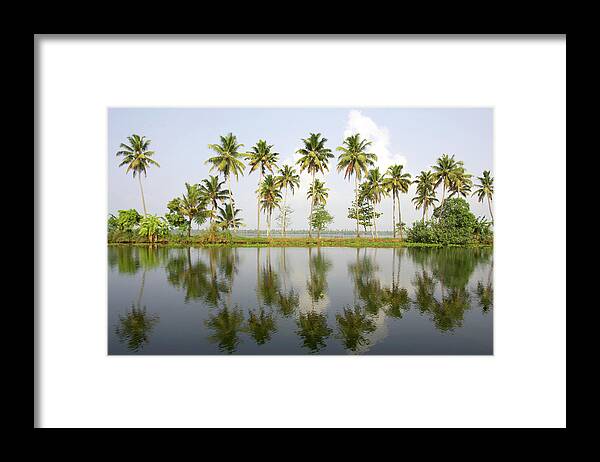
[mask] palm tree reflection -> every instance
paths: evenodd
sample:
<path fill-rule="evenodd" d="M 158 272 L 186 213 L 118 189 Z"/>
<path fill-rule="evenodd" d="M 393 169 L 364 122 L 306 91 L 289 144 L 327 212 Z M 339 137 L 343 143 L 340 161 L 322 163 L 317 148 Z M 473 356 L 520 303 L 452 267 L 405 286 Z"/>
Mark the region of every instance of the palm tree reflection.
<path fill-rule="evenodd" d="M 260 308 L 259 310 L 253 311 L 249 311 L 249 315 L 247 323 L 247 330 L 252 338 L 253 338 L 259 346 L 271 340 L 272 334 L 276 332 L 277 328 L 276 327 L 275 319 L 272 313 L 267 313 L 264 309 Z"/>
<path fill-rule="evenodd" d="M 192 300 L 201 300 L 212 307 L 217 307 L 222 300 L 224 295 L 229 292 L 236 271 L 233 255 L 221 252 L 217 249 L 213 248 L 208 249 L 208 265 L 199 257 L 192 263 L 191 249 L 187 248 L 185 252 L 172 256 L 166 265 L 167 277 L 168 282 L 174 286 L 185 290 L 185 302 Z"/>
<path fill-rule="evenodd" d="M 115 333 L 121 343 L 125 343 L 129 351 L 138 352 L 149 342 L 149 335 L 159 320 L 159 316 L 147 312 L 146 306 L 141 307 L 141 302 L 143 295 L 145 283 L 146 270 L 144 270 L 136 303 L 132 303 L 131 308 L 126 315 L 119 315 L 119 320 L 118 324 L 115 328 Z"/>
<path fill-rule="evenodd" d="M 336 320 L 338 328 L 338 338 L 342 340 L 344 347 L 348 350 L 355 352 L 360 347 L 369 345 L 370 341 L 366 336 L 376 330 L 376 326 L 374 322 L 368 314 L 365 309 L 355 305 L 354 309 L 344 308 L 343 314 L 336 314 Z"/>
<path fill-rule="evenodd" d="M 244 331 L 244 317 L 242 311 L 236 306 L 231 309 L 225 305 L 222 309 L 215 314 L 210 315 L 204 323 L 207 328 L 213 332 L 208 338 L 213 343 L 217 343 L 219 351 L 230 354 L 235 352 L 240 342 L 239 334 Z"/>
<path fill-rule="evenodd" d="M 149 335 L 152 330 L 159 320 L 159 316 L 147 313 L 146 307 L 138 308 L 133 303 L 129 312 L 125 316 L 119 315 L 119 325 L 115 328 L 115 332 L 121 342 L 126 344 L 129 351 L 137 352 L 141 350 L 149 340 Z"/>
<path fill-rule="evenodd" d="M 300 313 L 297 322 L 298 329 L 296 332 L 302 340 L 303 346 L 308 349 L 310 353 L 316 353 L 326 346 L 325 340 L 331 335 L 332 331 L 327 324 L 327 317 L 323 314 L 312 311 L 306 313 Z"/>

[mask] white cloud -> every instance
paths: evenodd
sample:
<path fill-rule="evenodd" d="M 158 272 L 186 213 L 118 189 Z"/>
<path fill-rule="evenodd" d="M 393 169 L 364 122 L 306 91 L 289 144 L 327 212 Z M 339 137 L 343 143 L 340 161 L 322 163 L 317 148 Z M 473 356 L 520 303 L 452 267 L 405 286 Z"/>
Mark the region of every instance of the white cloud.
<path fill-rule="evenodd" d="M 379 156 L 376 164 L 383 173 L 391 165 L 396 164 L 400 164 L 407 168 L 407 157 L 400 153 L 393 153 L 391 150 L 391 144 L 389 130 L 385 127 L 380 127 L 370 118 L 364 115 L 358 110 L 351 110 L 348 115 L 347 123 L 344 132 L 344 138 L 357 133 L 361 134 L 361 138 L 365 138 L 372 142 L 369 150 Z"/>

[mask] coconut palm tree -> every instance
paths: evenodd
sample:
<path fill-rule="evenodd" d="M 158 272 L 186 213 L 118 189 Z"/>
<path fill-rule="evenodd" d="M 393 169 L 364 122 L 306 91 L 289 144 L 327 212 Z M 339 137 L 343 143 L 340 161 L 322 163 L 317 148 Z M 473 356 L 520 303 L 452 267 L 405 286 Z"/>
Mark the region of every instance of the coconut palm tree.
<path fill-rule="evenodd" d="M 483 202 L 484 199 L 487 198 L 489 210 L 492 221 L 494 220 L 491 206 L 494 190 L 493 182 L 494 180 L 489 170 L 485 170 L 482 177 L 477 177 L 480 183 L 475 185 L 477 189 L 471 195 L 477 195 L 479 202 Z"/>
<path fill-rule="evenodd" d="M 327 201 L 329 188 L 326 188 L 324 182 L 318 179 L 314 179 L 312 184 L 307 192 L 307 199 L 310 200 L 311 210 L 311 219 L 313 214 L 314 206 L 320 204 L 325 205 Z M 309 236 L 311 236 L 312 226 L 312 219 L 309 222 Z"/>
<path fill-rule="evenodd" d="M 462 196 L 466 198 L 471 191 L 473 183 L 471 179 L 472 175 L 467 173 L 464 168 L 460 167 L 454 171 L 452 175 L 451 180 L 449 191 L 451 192 L 449 198 L 458 195 Z"/>
<path fill-rule="evenodd" d="M 458 168 L 462 167 L 463 163 L 462 161 L 456 161 L 453 154 L 451 157 L 444 153 L 440 158 L 437 159 L 436 164 L 432 167 L 434 171 L 435 187 L 436 189 L 441 183 L 442 187 L 442 198 L 440 206 L 443 207 L 445 199 L 445 193 L 449 188 L 452 182 L 453 176 Z"/>
<path fill-rule="evenodd" d="M 218 205 L 220 202 L 224 202 L 229 195 L 229 191 L 222 188 L 226 181 L 219 181 L 218 176 L 209 175 L 209 179 L 203 179 L 199 186 L 198 186 L 200 194 L 205 200 L 208 203 L 210 203 L 212 208 L 210 216 L 210 220 L 212 225 L 217 214 Z"/>
<path fill-rule="evenodd" d="M 435 175 L 430 171 L 421 171 L 414 181 L 417 185 L 417 195 L 412 200 L 417 209 L 423 208 L 423 216 L 422 220 L 424 224 L 426 214 L 428 208 L 438 201 L 435 195 Z"/>
<path fill-rule="evenodd" d="M 393 237 L 396 238 L 396 200 L 398 203 L 398 223 L 402 223 L 400 207 L 399 194 L 408 192 L 411 182 L 411 175 L 408 173 L 403 173 L 403 165 L 393 165 L 388 168 L 383 181 L 384 186 L 392 193 L 393 207 Z M 402 238 L 402 232 L 400 232 L 400 238 Z"/>
<path fill-rule="evenodd" d="M 124 160 L 119 165 L 119 167 L 127 165 L 126 173 L 132 172 L 133 177 L 138 176 L 144 213 L 144 215 L 147 215 L 146 207 L 141 179 L 141 172 L 147 177 L 147 170 L 151 165 L 160 166 L 152 157 L 156 152 L 148 150 L 151 140 L 146 140 L 145 136 L 141 136 L 133 134 L 127 138 L 129 144 L 121 143 L 120 146 L 123 150 L 117 152 L 116 156 L 124 156 Z"/>
<path fill-rule="evenodd" d="M 260 238 L 260 220 L 261 200 L 259 192 L 263 177 L 267 170 L 272 173 L 278 159 L 279 154 L 273 151 L 273 145 L 268 145 L 266 141 L 261 139 L 256 143 L 246 155 L 245 158 L 248 162 L 248 166 L 250 167 L 250 173 L 258 169 L 259 173 L 259 179 L 257 193 L 257 234 Z"/>
<path fill-rule="evenodd" d="M 206 218 L 208 214 L 205 208 L 207 202 L 201 194 L 199 186 L 195 184 L 191 185 L 186 182 L 185 184 L 186 190 L 179 202 L 178 205 L 179 212 L 188 219 L 188 237 L 192 236 L 191 235 L 192 221 L 196 221 L 198 224 L 202 224 Z"/>
<path fill-rule="evenodd" d="M 302 140 L 304 147 L 295 152 L 301 155 L 301 156 L 297 163 L 300 167 L 300 174 L 305 170 L 312 175 L 312 182 L 314 185 L 315 175 L 317 172 L 322 173 L 328 170 L 328 165 L 329 159 L 334 157 L 330 149 L 325 147 L 326 138 L 322 138 L 320 133 L 310 133 L 309 137 Z M 308 219 L 309 223 L 309 237 L 312 237 L 310 223 L 311 223 L 313 208 L 313 203 L 311 200 L 311 206 L 310 215 Z"/>
<path fill-rule="evenodd" d="M 257 192 L 260 201 L 259 204 L 262 209 L 267 215 L 267 238 L 270 238 L 271 220 L 273 209 L 278 208 L 282 197 L 280 189 L 277 184 L 275 177 L 271 174 L 264 177 Z"/>
<path fill-rule="evenodd" d="M 228 183 L 229 199 L 230 205 L 233 206 L 233 198 L 231 186 L 231 176 L 234 175 L 237 181 L 240 174 L 243 175 L 245 164 L 241 161 L 244 155 L 238 151 L 244 145 L 237 142 L 236 136 L 231 133 L 224 136 L 220 136 L 220 144 L 208 144 L 209 149 L 213 150 L 217 155 L 209 158 L 205 163 L 211 165 L 210 171 L 216 170 L 225 177 Z"/>
<path fill-rule="evenodd" d="M 230 204 L 226 204 L 222 207 L 218 207 L 218 211 L 217 224 L 225 229 L 237 229 L 244 225 L 243 224 L 242 219 L 237 216 L 241 211 Z"/>
<path fill-rule="evenodd" d="M 335 148 L 342 153 L 338 157 L 338 161 L 337 168 L 338 172 L 344 170 L 344 178 L 349 180 L 353 175 L 355 179 L 355 203 L 358 204 L 358 184 L 362 176 L 367 173 L 368 167 L 373 166 L 377 158 L 376 154 L 366 152 L 367 148 L 373 143 L 361 138 L 359 133 L 348 137 L 344 140 L 343 145 Z M 357 237 L 359 237 L 359 217 L 356 213 L 356 229 Z"/>
<path fill-rule="evenodd" d="M 280 168 L 276 180 L 277 185 L 280 189 L 284 189 L 283 209 L 282 231 L 282 235 L 285 236 L 287 219 L 287 195 L 288 187 L 291 191 L 293 195 L 296 188 L 300 188 L 300 177 L 292 166 L 286 164 Z"/>
<path fill-rule="evenodd" d="M 375 205 L 380 203 L 384 196 L 388 196 L 388 191 L 384 184 L 384 179 L 378 167 L 369 170 L 366 178 L 366 192 L 371 202 Z M 375 234 L 375 237 L 378 237 L 376 222 L 376 217 L 374 217 L 373 222 Z"/>

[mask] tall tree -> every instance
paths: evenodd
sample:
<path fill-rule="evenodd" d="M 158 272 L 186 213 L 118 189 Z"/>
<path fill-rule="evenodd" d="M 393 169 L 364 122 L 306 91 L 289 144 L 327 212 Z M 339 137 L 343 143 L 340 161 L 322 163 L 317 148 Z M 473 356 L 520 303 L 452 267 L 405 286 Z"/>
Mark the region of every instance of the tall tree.
<path fill-rule="evenodd" d="M 279 173 L 276 179 L 278 187 L 284 189 L 284 197 L 282 211 L 283 209 L 282 226 L 282 234 L 284 237 L 286 233 L 287 217 L 288 210 L 287 203 L 287 195 L 288 187 L 291 191 L 293 195 L 296 188 L 300 188 L 300 177 L 297 173 L 294 167 L 286 164 L 279 169 Z"/>
<path fill-rule="evenodd" d="M 301 156 L 297 163 L 300 167 L 300 174 L 305 170 L 312 175 L 312 184 L 314 184 L 316 173 L 323 173 L 324 171 L 328 171 L 328 165 L 329 159 L 334 157 L 330 149 L 325 147 L 326 138 L 322 138 L 320 133 L 310 133 L 309 137 L 302 140 L 304 147 L 295 152 L 301 155 Z M 309 223 L 309 237 L 312 237 L 310 224 L 313 210 L 313 203 L 311 200 L 311 208 L 308 221 Z"/>
<path fill-rule="evenodd" d="M 491 203 L 493 198 L 494 188 L 493 183 L 494 179 L 491 175 L 491 171 L 485 170 L 482 177 L 477 177 L 480 183 L 475 185 L 477 189 L 471 195 L 477 195 L 479 202 L 483 202 L 483 200 L 487 198 L 489 210 L 492 221 L 494 220 L 492 210 Z"/>
<path fill-rule="evenodd" d="M 463 163 L 454 159 L 455 155 L 449 156 L 448 154 L 444 154 L 439 158 L 437 159 L 436 164 L 432 167 L 434 171 L 435 189 L 441 184 L 442 186 L 442 198 L 440 206 L 443 207 L 445 199 L 445 194 L 452 182 L 453 177 L 458 168 L 462 167 Z"/>
<path fill-rule="evenodd" d="M 435 195 L 435 183 L 436 185 L 434 174 L 430 171 L 421 171 L 414 181 L 417 185 L 417 194 L 412 200 L 417 209 L 423 208 L 423 216 L 422 221 L 425 222 L 425 218 L 428 208 L 438 201 Z"/>
<path fill-rule="evenodd" d="M 411 175 L 408 173 L 403 173 L 403 165 L 392 165 L 387 169 L 383 182 L 384 186 L 392 193 L 393 207 L 393 237 L 396 238 L 396 202 L 398 202 L 398 223 L 402 223 L 400 205 L 399 194 L 408 192 L 411 182 Z M 402 239 L 402 230 L 399 235 Z"/>
<path fill-rule="evenodd" d="M 258 190 L 258 196 L 260 199 L 260 205 L 267 215 L 267 238 L 270 238 L 271 220 L 273 209 L 278 208 L 282 197 L 280 189 L 273 175 L 268 174 L 263 179 Z"/>
<path fill-rule="evenodd" d="M 147 140 L 144 136 L 133 134 L 127 138 L 129 144 L 121 143 L 120 146 L 123 150 L 117 152 L 116 156 L 123 156 L 124 160 L 119 165 L 119 167 L 127 165 L 126 173 L 132 172 L 134 178 L 138 176 L 144 213 L 144 215 L 147 215 L 146 207 L 141 179 L 141 172 L 146 177 L 148 168 L 152 165 L 160 166 L 152 157 L 156 152 L 148 149 L 152 140 Z"/>
<path fill-rule="evenodd" d="M 209 179 L 203 179 L 199 186 L 199 190 L 200 194 L 211 206 L 210 220 L 212 224 L 217 215 L 218 204 L 224 202 L 229 195 L 230 194 L 228 190 L 223 188 L 225 181 L 219 181 L 218 176 L 209 175 Z"/>
<path fill-rule="evenodd" d="M 363 175 L 367 173 L 369 167 L 374 165 L 377 158 L 376 154 L 372 153 L 366 152 L 367 149 L 373 142 L 360 138 L 360 134 L 357 133 L 346 138 L 341 146 L 337 147 L 337 150 L 342 152 L 338 157 L 337 171 L 344 171 L 344 178 L 349 180 L 353 175 L 355 180 L 355 203 L 358 204 L 358 184 Z M 356 232 L 358 238 L 359 236 L 359 221 L 357 213 L 356 222 Z"/>
<path fill-rule="evenodd" d="M 268 145 L 266 141 L 261 139 L 257 142 L 245 156 L 251 173 L 257 169 L 259 172 L 259 179 L 257 191 L 257 234 L 260 238 L 260 220 L 261 198 L 259 193 L 263 177 L 267 170 L 272 173 L 278 159 L 279 154 L 273 151 L 273 145 Z"/>
<path fill-rule="evenodd" d="M 384 179 L 378 167 L 369 170 L 366 178 L 366 190 L 371 202 L 375 205 L 380 203 L 384 196 L 388 195 L 388 191 L 384 184 Z M 373 222 L 374 225 L 375 237 L 378 237 L 376 222 L 377 222 L 375 216 Z"/>
<path fill-rule="evenodd" d="M 241 159 L 245 156 L 238 150 L 245 145 L 237 142 L 236 136 L 231 133 L 224 136 L 220 136 L 220 144 L 210 144 L 207 146 L 217 154 L 209 158 L 205 163 L 211 165 L 210 171 L 216 170 L 223 175 L 228 184 L 230 204 L 233 208 L 233 198 L 231 186 L 231 176 L 234 175 L 237 181 L 240 174 L 243 175 L 245 165 Z"/>

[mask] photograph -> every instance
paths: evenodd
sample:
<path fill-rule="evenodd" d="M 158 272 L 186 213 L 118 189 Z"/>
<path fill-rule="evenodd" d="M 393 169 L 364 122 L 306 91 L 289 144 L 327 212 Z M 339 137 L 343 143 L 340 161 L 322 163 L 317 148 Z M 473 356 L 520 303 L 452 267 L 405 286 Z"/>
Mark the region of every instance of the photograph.
<path fill-rule="evenodd" d="M 566 428 L 566 35 L 354 34 L 131 34 L 34 35 L 34 429 L 219 429 L 445 429 Z"/>
<path fill-rule="evenodd" d="M 262 108 L 194 108 L 112 107 L 108 109 L 108 210 L 107 217 L 108 299 L 108 355 L 493 355 L 493 254 L 494 226 L 493 107 L 440 108 L 316 107 Z"/>

